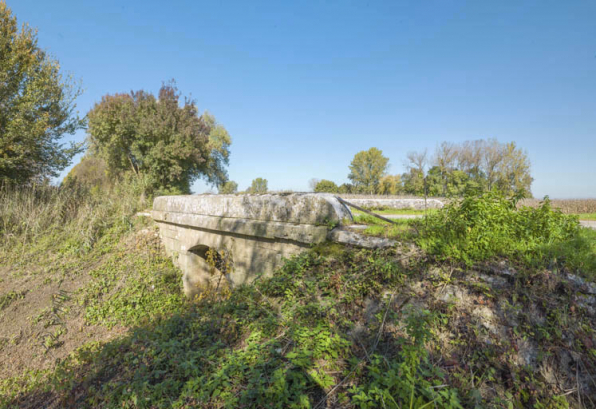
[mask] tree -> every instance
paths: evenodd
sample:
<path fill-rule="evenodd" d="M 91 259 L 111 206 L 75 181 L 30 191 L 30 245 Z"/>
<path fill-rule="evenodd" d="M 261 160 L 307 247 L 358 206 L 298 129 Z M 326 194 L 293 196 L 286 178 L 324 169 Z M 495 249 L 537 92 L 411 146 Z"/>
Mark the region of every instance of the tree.
<path fill-rule="evenodd" d="M 60 72 L 60 64 L 38 46 L 37 32 L 25 24 L 18 30 L 17 21 L 4 1 L 0 4 L 0 182 L 22 183 L 54 177 L 62 170 L 70 164 L 74 155 L 82 151 L 82 145 L 72 143 L 66 147 L 58 142 L 64 135 L 71 134 L 85 126 L 85 121 L 74 112 L 76 99 L 81 93 L 80 87 L 76 86 L 70 77 L 64 78 Z"/>
<path fill-rule="evenodd" d="M 100 158 L 89 156 L 84 156 L 78 164 L 73 167 L 64 179 L 63 183 L 64 185 L 77 184 L 82 184 L 98 192 L 107 189 L 113 185 L 112 181 L 108 176 L 108 171 L 106 163 Z"/>
<path fill-rule="evenodd" d="M 440 195 L 447 196 L 447 189 L 449 174 L 455 169 L 458 151 L 457 146 L 452 143 L 446 142 L 442 142 L 436 149 L 432 162 L 435 169 L 432 174 L 438 173 L 441 185 L 441 192 L 432 192 L 431 195 Z M 433 186 L 432 190 L 436 190 Z"/>
<path fill-rule="evenodd" d="M 326 180 L 322 180 L 317 183 L 317 184 L 314 190 L 314 192 L 321 193 L 319 192 L 330 193 L 337 193 L 338 191 L 338 186 L 332 181 Z"/>
<path fill-rule="evenodd" d="M 429 195 L 460 196 L 466 191 L 485 191 L 495 189 L 506 195 L 510 195 L 520 192 L 530 193 L 531 184 L 533 180 L 530 174 L 530 163 L 526 152 L 518 148 L 513 142 L 505 144 L 493 139 L 483 140 L 467 141 L 460 144 L 453 144 L 445 142 L 438 146 L 432 161 L 432 167 L 425 173 L 426 161 L 424 155 L 418 154 L 409 154 L 406 164 L 408 172 L 403 175 L 404 188 L 407 193 L 422 195 L 426 190 Z M 421 190 L 421 185 L 414 177 L 419 177 L 426 184 L 426 188 Z M 422 159 L 425 166 L 419 166 Z"/>
<path fill-rule="evenodd" d="M 378 193 L 384 195 L 395 195 L 399 194 L 402 190 L 402 181 L 400 175 L 387 175 L 381 178 L 379 186 Z"/>
<path fill-rule="evenodd" d="M 250 188 L 249 189 L 249 193 L 258 194 L 262 194 L 267 193 L 268 189 L 268 183 L 267 179 L 264 179 L 259 177 L 253 180 Z"/>
<path fill-rule="evenodd" d="M 203 178 L 210 184 L 216 186 L 223 185 L 227 180 L 226 167 L 229 161 L 229 147 L 232 141 L 224 127 L 217 123 L 214 117 L 206 111 L 200 116 L 195 101 L 185 98 L 181 105 L 180 94 L 173 80 L 160 88 L 158 98 L 144 90 L 125 94 L 107 95 L 89 111 L 88 139 L 92 154 L 105 159 L 111 174 L 117 176 L 128 174 L 148 177 L 151 189 L 176 193 L 189 193 L 192 182 L 199 178 Z"/>
<path fill-rule="evenodd" d="M 412 195 L 424 196 L 424 175 L 418 170 L 414 168 L 410 168 L 407 172 L 402 175 L 403 187 L 403 192 Z"/>
<path fill-rule="evenodd" d="M 353 187 L 352 185 L 347 183 L 344 183 L 338 187 L 338 193 L 343 194 L 349 194 L 353 192 Z"/>
<path fill-rule="evenodd" d="M 425 200 L 428 195 L 427 177 L 428 155 L 426 148 L 423 152 L 408 152 L 407 157 L 406 168 L 410 170 L 410 175 L 420 180 L 413 181 L 415 180 L 410 181 L 417 186 L 418 190 L 421 183 L 422 187 L 422 192 L 416 193 L 418 194 L 422 193 L 425 197 Z"/>
<path fill-rule="evenodd" d="M 317 185 L 320 181 L 320 179 L 315 178 L 311 178 L 308 183 L 309 189 L 309 190 L 314 192 Z"/>
<path fill-rule="evenodd" d="M 348 177 L 354 184 L 356 188 L 360 188 L 367 193 L 373 194 L 377 191 L 380 180 L 386 173 L 389 159 L 383 156 L 382 151 L 374 147 L 366 151 L 358 152 L 354 157 L 349 167 L 350 171 Z"/>
<path fill-rule="evenodd" d="M 530 175 L 530 162 L 525 151 L 517 148 L 514 141 L 505 145 L 503 152 L 503 159 L 498 170 L 498 177 L 496 183 L 499 190 L 508 195 L 519 193 L 524 193 L 531 196 L 531 184 L 534 180 Z"/>
<path fill-rule="evenodd" d="M 237 193 L 238 188 L 238 184 L 236 182 L 232 181 L 228 181 L 219 187 L 219 193 L 222 194 L 233 194 Z"/>

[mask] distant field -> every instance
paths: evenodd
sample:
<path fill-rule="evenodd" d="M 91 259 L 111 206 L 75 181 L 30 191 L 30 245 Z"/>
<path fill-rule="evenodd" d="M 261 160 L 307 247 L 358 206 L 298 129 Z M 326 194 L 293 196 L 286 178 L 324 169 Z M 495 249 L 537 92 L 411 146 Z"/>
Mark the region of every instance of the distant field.
<path fill-rule="evenodd" d="M 583 216 L 579 218 L 589 217 L 587 218 L 592 219 L 596 216 L 596 199 L 551 199 L 551 205 L 555 208 L 561 209 L 562 212 L 568 214 L 579 214 Z M 522 205 L 533 207 L 537 207 L 542 201 L 541 199 L 525 199 L 521 201 Z"/>

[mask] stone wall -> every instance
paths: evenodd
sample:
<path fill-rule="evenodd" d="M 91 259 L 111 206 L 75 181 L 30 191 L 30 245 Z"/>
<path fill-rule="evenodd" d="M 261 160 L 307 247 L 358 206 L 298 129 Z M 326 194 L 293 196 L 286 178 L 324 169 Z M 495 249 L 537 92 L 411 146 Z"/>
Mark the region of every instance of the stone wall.
<path fill-rule="evenodd" d="M 404 209 L 425 210 L 425 199 L 395 199 L 373 198 L 350 198 L 345 200 L 358 206 L 368 208 L 381 208 Z M 429 209 L 437 209 L 442 208 L 445 204 L 442 200 L 436 199 L 427 199 L 426 206 Z"/>

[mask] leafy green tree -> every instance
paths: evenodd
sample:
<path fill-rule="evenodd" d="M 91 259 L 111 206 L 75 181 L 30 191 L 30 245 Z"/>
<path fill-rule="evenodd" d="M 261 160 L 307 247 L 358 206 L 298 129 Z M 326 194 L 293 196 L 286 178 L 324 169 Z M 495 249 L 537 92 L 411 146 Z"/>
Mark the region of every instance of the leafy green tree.
<path fill-rule="evenodd" d="M 402 181 L 400 175 L 387 175 L 382 177 L 379 184 L 378 193 L 384 195 L 396 195 L 402 192 Z"/>
<path fill-rule="evenodd" d="M 16 19 L 4 1 L 0 3 L 0 182 L 22 183 L 54 177 L 71 163 L 73 156 L 82 150 L 81 145 L 72 143 L 66 147 L 58 142 L 66 134 L 73 134 L 76 130 L 85 126 L 85 121 L 74 112 L 75 106 L 74 100 L 81 94 L 80 88 L 74 84 L 70 77 L 64 78 L 60 72 L 60 64 L 38 46 L 37 32 L 24 23 L 19 31 Z"/>
<path fill-rule="evenodd" d="M 530 174 L 530 163 L 526 152 L 518 148 L 514 142 L 503 144 L 494 139 L 467 141 L 460 144 L 455 144 L 444 142 L 438 146 L 432 161 L 432 167 L 425 173 L 426 162 L 424 154 L 409 153 L 406 164 L 409 173 L 403 174 L 404 188 L 408 194 L 424 195 L 424 188 L 416 178 L 422 178 L 423 186 L 426 182 L 426 188 L 429 195 L 452 196 L 461 196 L 466 192 L 478 192 L 495 190 L 511 197 L 520 193 L 530 194 L 531 184 L 533 180 Z"/>
<path fill-rule="evenodd" d="M 126 94 L 106 95 L 89 113 L 88 139 L 92 154 L 105 160 L 112 175 L 132 174 L 149 178 L 150 187 L 155 190 L 176 193 L 189 193 L 191 184 L 198 178 L 203 178 L 212 185 L 223 185 L 227 180 L 226 167 L 229 161 L 229 147 L 232 141 L 224 127 L 217 123 L 214 117 L 206 112 L 200 115 L 194 101 L 186 98 L 181 105 L 180 95 L 174 81 L 162 86 L 157 97 L 145 91 L 139 91 Z"/>
<path fill-rule="evenodd" d="M 333 181 L 325 180 L 320 180 L 315 187 L 314 191 L 318 193 L 324 192 L 325 193 L 337 193 L 338 191 L 338 187 Z"/>
<path fill-rule="evenodd" d="M 107 164 L 100 158 L 89 156 L 84 156 L 78 164 L 73 167 L 64 179 L 63 185 L 82 184 L 98 192 L 107 189 L 113 185 L 113 180 L 109 178 Z"/>
<path fill-rule="evenodd" d="M 264 179 L 259 177 L 253 180 L 251 186 L 248 191 L 249 193 L 258 194 L 262 194 L 267 193 L 268 189 L 268 183 L 267 179 Z"/>
<path fill-rule="evenodd" d="M 344 183 L 338 187 L 338 193 L 343 194 L 348 194 L 353 193 L 353 187 L 352 185 L 347 183 Z"/>
<path fill-rule="evenodd" d="M 508 195 L 514 195 L 518 193 L 523 193 L 528 196 L 531 191 L 531 186 L 533 179 L 530 174 L 530 163 L 526 153 L 520 149 L 517 148 L 514 141 L 505 145 L 503 149 L 503 158 L 498 169 L 498 177 L 496 183 L 498 190 Z"/>
<path fill-rule="evenodd" d="M 377 191 L 380 180 L 387 172 L 389 158 L 383 156 L 382 151 L 374 147 L 366 151 L 358 152 L 353 159 L 349 167 L 350 171 L 348 177 L 356 187 L 367 193 L 373 194 Z"/>
<path fill-rule="evenodd" d="M 236 182 L 232 181 L 227 181 L 222 185 L 220 186 L 219 191 L 220 194 L 233 194 L 237 193 L 238 189 L 238 185 Z"/>
<path fill-rule="evenodd" d="M 424 175 L 419 169 L 412 168 L 407 172 L 402 175 L 403 189 L 404 193 L 412 195 L 424 195 Z"/>

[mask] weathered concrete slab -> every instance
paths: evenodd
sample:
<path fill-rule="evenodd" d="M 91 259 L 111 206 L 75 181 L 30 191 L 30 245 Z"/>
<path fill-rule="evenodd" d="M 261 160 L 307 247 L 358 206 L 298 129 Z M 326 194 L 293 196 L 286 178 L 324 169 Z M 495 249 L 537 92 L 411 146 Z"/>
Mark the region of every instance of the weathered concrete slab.
<path fill-rule="evenodd" d="M 281 195 L 267 194 L 263 195 L 216 195 L 166 196 L 155 198 L 152 215 L 160 229 L 160 233 L 167 252 L 173 257 L 184 273 L 183 279 L 185 292 L 192 297 L 200 287 L 220 278 L 220 274 L 207 264 L 205 260 L 208 250 L 226 251 L 233 267 L 223 273 L 231 285 L 247 283 L 261 274 L 270 274 L 281 265 L 283 258 L 287 258 L 313 245 L 327 240 L 329 231 L 342 224 L 343 220 L 353 220 L 350 211 L 331 194 L 297 194 Z"/>
<path fill-rule="evenodd" d="M 373 249 L 393 247 L 398 243 L 395 240 L 379 237 L 366 236 L 352 231 L 336 228 L 329 233 L 329 239 L 335 242 L 348 245 Z M 350 226 L 350 228 L 354 228 L 354 226 Z M 369 226 L 362 226 L 365 228 Z"/>

